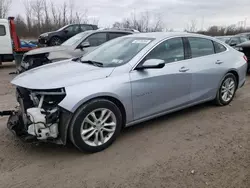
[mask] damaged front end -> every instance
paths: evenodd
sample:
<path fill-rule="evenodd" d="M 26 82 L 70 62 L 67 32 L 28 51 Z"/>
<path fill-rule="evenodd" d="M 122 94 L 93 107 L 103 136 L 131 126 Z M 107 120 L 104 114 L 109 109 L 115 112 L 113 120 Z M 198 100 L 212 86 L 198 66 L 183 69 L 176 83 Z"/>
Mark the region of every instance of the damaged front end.
<path fill-rule="evenodd" d="M 18 67 L 18 72 L 19 74 L 28 70 L 44 65 L 53 62 L 48 58 L 49 54 L 50 53 L 41 53 L 43 54 L 27 55 L 25 54 L 23 57 L 22 61 L 21 62 L 20 67 Z"/>
<path fill-rule="evenodd" d="M 16 95 L 19 106 L 16 111 L 13 112 L 9 118 L 7 125 L 7 127 L 19 137 L 26 141 L 37 142 L 35 141 L 51 142 L 59 144 L 65 144 L 66 140 L 66 128 L 70 118 L 71 114 L 57 105 L 63 100 L 66 95 L 64 88 L 57 89 L 43 90 L 32 90 L 20 87 L 17 87 Z M 67 117 L 66 119 L 61 116 Z"/>

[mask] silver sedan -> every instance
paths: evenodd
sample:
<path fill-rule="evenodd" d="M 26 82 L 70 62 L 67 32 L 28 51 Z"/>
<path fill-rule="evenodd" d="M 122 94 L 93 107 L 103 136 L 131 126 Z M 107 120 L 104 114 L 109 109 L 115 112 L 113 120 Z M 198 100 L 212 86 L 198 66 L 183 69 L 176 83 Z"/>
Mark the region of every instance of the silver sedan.
<path fill-rule="evenodd" d="M 233 99 L 236 91 L 244 85 L 246 79 L 247 65 L 247 60 L 243 53 L 239 52 L 222 42 L 213 38 L 195 34 L 171 32 L 169 33 L 143 33 L 126 36 L 109 41 L 85 56 L 43 66 L 26 72 L 16 77 L 12 82 L 17 88 L 17 98 L 20 104 L 20 108 L 14 116 L 18 116 L 19 123 L 13 123 L 13 119 L 18 117 L 11 117 L 8 123 L 8 127 L 27 140 L 40 141 L 48 141 L 64 145 L 69 139 L 80 151 L 97 152 L 110 146 L 124 127 L 129 126 L 207 101 L 214 101 L 218 106 L 228 105 Z"/>

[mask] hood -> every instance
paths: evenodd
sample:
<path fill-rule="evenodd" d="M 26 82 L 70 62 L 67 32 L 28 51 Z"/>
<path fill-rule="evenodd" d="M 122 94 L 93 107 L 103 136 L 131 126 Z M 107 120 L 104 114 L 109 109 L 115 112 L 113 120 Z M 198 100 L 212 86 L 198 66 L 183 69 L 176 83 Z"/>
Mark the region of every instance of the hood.
<path fill-rule="evenodd" d="M 57 31 L 51 31 L 49 32 L 43 33 L 39 36 L 42 36 L 46 34 L 50 35 L 51 34 L 55 33 Z"/>
<path fill-rule="evenodd" d="M 57 46 L 47 47 L 39 48 L 32 50 L 28 51 L 25 55 L 34 55 L 46 53 L 52 52 L 65 51 L 70 49 L 70 47 L 68 46 L 64 46 L 60 45 L 62 46 Z"/>
<path fill-rule="evenodd" d="M 237 47 L 250 47 L 250 41 L 245 41 L 247 42 L 244 42 L 240 44 L 237 45 Z"/>
<path fill-rule="evenodd" d="M 30 89 L 55 89 L 73 85 L 84 82 L 108 77 L 112 72 L 114 68 L 113 67 L 107 68 L 98 67 L 91 65 L 78 62 L 75 62 L 71 60 L 66 60 L 60 62 L 48 64 L 25 72 L 19 75 L 12 80 L 11 83 L 18 86 Z"/>

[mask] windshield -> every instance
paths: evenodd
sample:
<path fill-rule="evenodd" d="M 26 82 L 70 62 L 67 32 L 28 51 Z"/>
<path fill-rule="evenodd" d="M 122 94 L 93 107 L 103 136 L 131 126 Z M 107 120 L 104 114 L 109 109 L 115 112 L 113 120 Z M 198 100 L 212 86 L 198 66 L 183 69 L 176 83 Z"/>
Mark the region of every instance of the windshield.
<path fill-rule="evenodd" d="M 83 32 L 76 35 L 72 37 L 60 45 L 67 46 L 71 46 L 79 42 L 80 41 L 91 32 L 89 31 L 85 31 L 87 32 Z"/>
<path fill-rule="evenodd" d="M 108 67 L 119 66 L 128 62 L 146 46 L 155 39 L 150 38 L 134 37 L 120 37 L 115 39 L 114 39 L 106 43 L 105 43 L 95 50 L 84 56 L 81 59 L 82 62 L 87 61 L 100 62 L 103 66 L 104 67 Z"/>
<path fill-rule="evenodd" d="M 61 31 L 68 27 L 70 25 L 65 25 L 65 26 L 57 30 L 57 31 Z"/>

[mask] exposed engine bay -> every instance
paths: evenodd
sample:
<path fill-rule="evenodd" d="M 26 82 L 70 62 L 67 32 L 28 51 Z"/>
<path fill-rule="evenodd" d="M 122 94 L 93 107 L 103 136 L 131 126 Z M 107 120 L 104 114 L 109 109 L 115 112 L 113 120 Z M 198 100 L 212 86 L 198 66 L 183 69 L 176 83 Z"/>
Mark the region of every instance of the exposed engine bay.
<path fill-rule="evenodd" d="M 63 88 L 59 89 L 42 90 L 31 90 L 19 87 L 17 87 L 16 96 L 20 106 L 17 109 L 10 117 L 8 123 L 8 128 L 15 132 L 15 134 L 24 138 L 27 142 L 27 140 L 54 141 L 59 137 L 59 131 L 60 117 L 62 113 L 62 109 L 57 105 L 62 101 L 66 94 Z"/>

